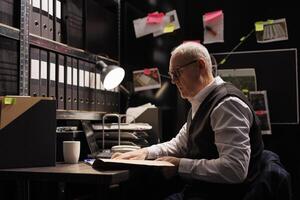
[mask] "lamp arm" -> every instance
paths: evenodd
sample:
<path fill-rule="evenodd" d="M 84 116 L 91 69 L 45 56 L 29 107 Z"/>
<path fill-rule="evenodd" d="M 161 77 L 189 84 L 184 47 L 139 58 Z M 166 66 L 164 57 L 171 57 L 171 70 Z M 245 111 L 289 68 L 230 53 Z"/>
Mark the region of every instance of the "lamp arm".
<path fill-rule="evenodd" d="M 127 95 L 130 95 L 131 94 L 130 91 L 121 84 L 120 83 L 119 88 L 124 91 Z"/>

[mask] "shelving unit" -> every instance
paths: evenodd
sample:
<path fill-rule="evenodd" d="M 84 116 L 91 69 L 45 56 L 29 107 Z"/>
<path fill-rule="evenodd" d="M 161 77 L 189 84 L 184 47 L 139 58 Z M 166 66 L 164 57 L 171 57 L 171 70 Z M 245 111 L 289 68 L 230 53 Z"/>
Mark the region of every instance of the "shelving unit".
<path fill-rule="evenodd" d="M 30 19 L 30 15 L 31 9 L 30 0 L 19 0 L 18 3 L 20 7 L 20 11 L 19 14 L 15 13 L 13 14 L 19 16 L 19 29 L 5 24 L 0 23 L 0 37 L 4 37 L 18 41 L 18 49 L 19 47 L 18 56 L 19 59 L 18 64 L 18 95 L 29 95 L 30 69 L 30 48 L 34 47 L 56 53 L 64 56 L 68 56 L 91 63 L 96 63 L 97 60 L 102 60 L 110 64 L 114 64 L 118 65 L 119 61 L 103 56 L 101 55 L 106 55 L 105 51 L 100 55 L 89 52 L 83 49 L 73 47 L 63 43 L 52 40 L 36 35 L 29 33 Z M 119 38 L 120 32 L 120 0 L 114 1 L 107 0 L 108 4 L 114 5 L 115 13 L 118 17 L 118 21 L 116 23 L 117 28 L 118 26 L 117 34 Z M 118 93 L 118 90 L 115 91 L 103 91 L 103 94 L 108 94 L 109 97 L 104 98 L 110 98 L 115 95 L 109 93 Z M 114 107 L 115 110 L 119 104 L 115 102 L 107 101 L 109 105 L 106 107 Z M 120 43 L 118 38 L 118 60 L 119 58 L 120 51 L 119 49 Z M 87 0 L 82 1 L 86 6 Z M 87 29 L 85 27 L 83 30 Z"/>

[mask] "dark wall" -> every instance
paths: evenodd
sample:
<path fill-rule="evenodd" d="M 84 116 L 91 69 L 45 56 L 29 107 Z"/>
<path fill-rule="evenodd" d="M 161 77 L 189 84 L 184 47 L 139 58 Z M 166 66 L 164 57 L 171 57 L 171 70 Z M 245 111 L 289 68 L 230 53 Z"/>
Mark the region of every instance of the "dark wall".
<path fill-rule="evenodd" d="M 222 9 L 224 14 L 224 43 L 218 43 L 205 45 L 211 53 L 225 52 L 229 52 L 238 44 L 241 37 L 247 35 L 254 27 L 255 21 L 264 21 L 270 19 L 286 18 L 289 36 L 289 40 L 262 44 L 257 43 L 254 33 L 236 50 L 240 51 L 263 50 L 293 48 L 298 48 L 300 45 L 298 37 L 299 33 L 298 22 L 298 8 L 295 1 L 290 0 L 284 1 L 232 1 L 202 0 L 190 0 L 186 1 L 178 0 L 149 0 L 145 1 L 135 0 L 122 0 L 122 6 L 121 63 L 126 69 L 126 83 L 130 83 L 132 79 L 131 74 L 132 70 L 155 66 L 160 68 L 161 73 L 166 74 L 168 70 L 169 55 L 171 50 L 185 40 L 199 40 L 203 41 L 203 32 L 202 15 L 207 12 Z M 297 191 L 300 185 L 300 157 L 297 155 L 298 151 L 299 125 L 278 125 L 272 124 L 272 135 L 264 136 L 265 148 L 272 150 L 279 155 L 283 163 L 292 176 L 294 199 L 300 199 L 300 192 Z M 178 17 L 182 28 L 172 33 L 156 37 L 149 35 L 139 38 L 135 38 L 133 20 L 141 17 L 145 17 L 148 13 L 156 11 L 166 12 L 175 9 L 177 10 Z M 184 123 L 185 112 L 187 107 L 186 104 L 178 95 L 174 86 L 169 90 L 175 90 L 166 99 L 159 103 L 165 107 L 168 106 L 170 112 L 166 112 L 166 117 L 169 121 L 163 122 L 165 138 L 165 140 L 176 134 L 182 123 Z M 153 90 L 142 93 L 135 94 L 131 101 L 135 105 L 141 104 L 152 98 L 157 91 Z M 282 76 L 286 76 L 284 66 L 282 66 Z M 278 95 L 278 98 L 288 98 Z M 290 88 L 282 88 L 282 90 L 287 90 Z M 299 51 L 297 57 L 299 59 Z"/>

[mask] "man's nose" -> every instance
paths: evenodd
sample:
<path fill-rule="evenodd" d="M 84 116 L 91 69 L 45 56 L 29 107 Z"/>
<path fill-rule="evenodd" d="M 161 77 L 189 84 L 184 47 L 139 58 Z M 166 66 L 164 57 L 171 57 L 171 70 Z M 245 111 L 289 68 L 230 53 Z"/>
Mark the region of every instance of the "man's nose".
<path fill-rule="evenodd" d="M 177 84 L 175 83 L 179 80 L 177 80 L 173 78 L 172 77 L 171 82 L 173 84 Z"/>

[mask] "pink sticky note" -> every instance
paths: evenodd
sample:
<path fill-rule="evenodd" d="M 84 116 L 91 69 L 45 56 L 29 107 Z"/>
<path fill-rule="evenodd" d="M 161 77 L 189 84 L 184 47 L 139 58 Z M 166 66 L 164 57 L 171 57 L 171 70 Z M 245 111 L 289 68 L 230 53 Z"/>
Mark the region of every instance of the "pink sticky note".
<path fill-rule="evenodd" d="M 162 22 L 164 15 L 164 13 L 161 13 L 156 12 L 152 13 L 149 13 L 147 17 L 147 23 L 150 24 L 158 24 Z"/>
<path fill-rule="evenodd" d="M 151 74 L 151 70 L 147 68 L 143 70 L 143 73 L 146 75 L 150 75 Z"/>
<path fill-rule="evenodd" d="M 204 21 L 206 22 L 216 19 L 222 15 L 223 13 L 223 11 L 222 10 L 218 10 L 220 11 L 216 11 L 207 13 L 204 14 Z"/>
<path fill-rule="evenodd" d="M 187 41 L 183 41 L 183 43 L 192 42 L 199 43 L 200 44 L 201 43 L 200 40 L 185 40 Z"/>

